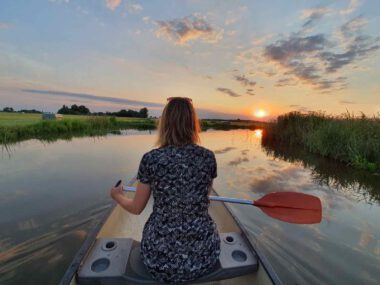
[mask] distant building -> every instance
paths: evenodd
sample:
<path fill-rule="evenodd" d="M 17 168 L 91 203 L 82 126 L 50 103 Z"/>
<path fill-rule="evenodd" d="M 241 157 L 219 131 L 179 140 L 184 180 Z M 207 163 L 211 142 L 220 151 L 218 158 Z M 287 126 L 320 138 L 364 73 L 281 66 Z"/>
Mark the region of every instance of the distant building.
<path fill-rule="evenodd" d="M 56 114 L 52 113 L 51 113 L 46 112 L 42 113 L 42 119 L 45 120 L 55 120 L 57 118 Z"/>

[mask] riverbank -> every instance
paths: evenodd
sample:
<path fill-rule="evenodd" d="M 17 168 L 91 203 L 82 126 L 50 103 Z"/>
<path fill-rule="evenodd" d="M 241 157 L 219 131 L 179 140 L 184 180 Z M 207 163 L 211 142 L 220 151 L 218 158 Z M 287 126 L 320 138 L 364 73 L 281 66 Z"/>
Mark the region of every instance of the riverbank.
<path fill-rule="evenodd" d="M 86 136 L 91 136 L 104 135 L 108 133 L 117 132 L 123 129 L 130 129 L 145 130 L 156 129 L 155 120 L 150 119 L 132 118 L 123 118 L 88 116 L 67 115 L 60 119 L 52 120 L 43 120 L 40 114 L 22 114 L 0 113 L 0 144 L 4 145 L 30 139 L 38 139 L 48 141 L 53 141 L 60 138 L 64 138 L 68 139 L 73 137 Z"/>
<path fill-rule="evenodd" d="M 263 145 L 280 145 L 300 146 L 311 152 L 343 162 L 356 168 L 372 171 L 380 171 L 380 117 L 369 118 L 364 116 L 360 117 L 354 117 L 348 114 L 344 116 L 336 117 L 326 115 L 322 113 L 314 113 L 302 114 L 298 112 L 292 112 L 278 117 L 276 122 L 269 124 L 263 135 Z"/>
<path fill-rule="evenodd" d="M 41 114 L 32 114 L 12 113 L 0 112 L 0 144 L 5 145 L 29 139 L 37 139 L 51 141 L 61 138 L 69 139 L 70 137 L 104 135 L 108 133 L 116 133 L 126 129 L 145 130 L 152 130 L 156 129 L 157 119 L 143 118 L 115 117 L 99 116 L 64 115 L 63 118 L 52 120 L 42 120 Z M 213 129 L 219 130 L 242 129 L 254 129 L 259 127 L 263 127 L 266 123 L 238 120 L 201 120 L 201 124 L 202 130 Z"/>

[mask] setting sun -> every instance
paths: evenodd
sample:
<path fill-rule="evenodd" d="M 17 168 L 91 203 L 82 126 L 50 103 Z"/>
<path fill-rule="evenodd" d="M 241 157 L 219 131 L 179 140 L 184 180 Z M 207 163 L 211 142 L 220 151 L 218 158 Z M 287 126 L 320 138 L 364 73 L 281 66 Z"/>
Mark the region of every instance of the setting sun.
<path fill-rule="evenodd" d="M 266 117 L 268 114 L 265 110 L 261 109 L 258 109 L 260 110 L 256 110 L 254 113 L 254 116 L 260 118 Z"/>

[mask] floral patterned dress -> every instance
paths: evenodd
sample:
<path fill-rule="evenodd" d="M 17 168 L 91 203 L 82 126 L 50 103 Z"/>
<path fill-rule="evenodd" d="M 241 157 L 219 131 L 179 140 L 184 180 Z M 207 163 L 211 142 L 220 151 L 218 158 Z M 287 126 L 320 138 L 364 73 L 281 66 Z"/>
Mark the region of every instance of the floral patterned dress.
<path fill-rule="evenodd" d="M 207 273 L 216 265 L 220 252 L 220 240 L 216 226 L 208 212 L 209 201 L 208 194 L 212 181 L 217 175 L 217 167 L 214 154 L 210 150 L 194 144 L 190 144 L 182 146 L 169 146 L 152 150 L 144 155 L 141 161 L 137 177 L 139 181 L 150 185 L 154 198 L 153 211 L 144 227 L 141 245 L 141 253 L 143 261 L 151 275 L 160 282 L 179 283 L 193 280 Z"/>

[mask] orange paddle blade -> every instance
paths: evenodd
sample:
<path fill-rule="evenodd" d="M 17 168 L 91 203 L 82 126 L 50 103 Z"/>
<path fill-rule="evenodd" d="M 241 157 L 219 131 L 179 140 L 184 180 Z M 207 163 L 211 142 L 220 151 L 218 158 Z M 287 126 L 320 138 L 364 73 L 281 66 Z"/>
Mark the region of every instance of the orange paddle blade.
<path fill-rule="evenodd" d="M 258 207 L 266 214 L 271 217 L 285 222 L 299 224 L 311 224 L 320 223 L 322 219 L 322 206 L 319 198 L 311 195 L 297 192 L 273 192 L 275 193 L 270 193 L 255 201 L 253 205 Z"/>
<path fill-rule="evenodd" d="M 322 211 L 320 210 L 297 209 L 292 208 L 270 207 L 260 207 L 261 210 L 266 214 L 271 217 L 288 223 L 301 224 L 311 224 L 320 223 L 322 219 Z"/>
<path fill-rule="evenodd" d="M 320 199 L 318 197 L 302 193 L 296 192 L 274 192 L 268 194 L 261 198 L 255 201 L 253 205 L 259 207 L 265 207 L 288 208 L 293 209 L 314 210 L 321 211 L 322 208 Z"/>

